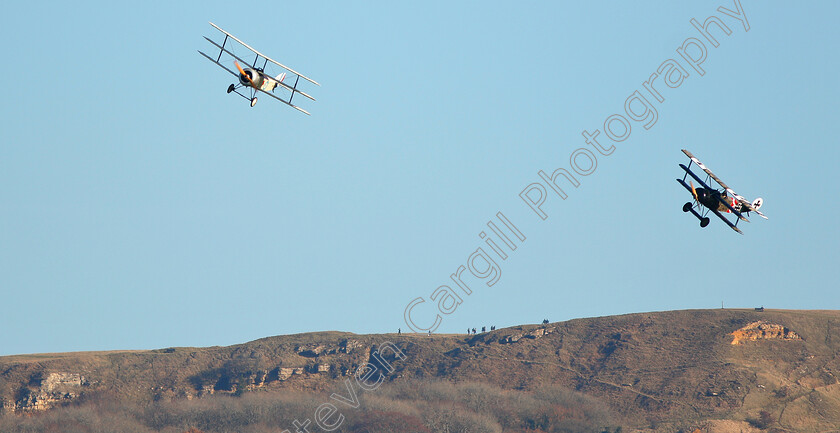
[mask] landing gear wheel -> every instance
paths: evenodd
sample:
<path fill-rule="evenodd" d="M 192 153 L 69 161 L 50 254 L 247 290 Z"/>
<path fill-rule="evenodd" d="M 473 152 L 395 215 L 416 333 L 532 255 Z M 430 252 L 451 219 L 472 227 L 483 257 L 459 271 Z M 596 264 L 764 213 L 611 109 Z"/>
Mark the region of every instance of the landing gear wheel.
<path fill-rule="evenodd" d="M 236 85 L 232 84 L 227 88 L 227 92 L 228 94 L 235 90 L 235 86 Z"/>
<path fill-rule="evenodd" d="M 692 207 L 692 203 L 691 202 L 686 202 L 682 208 L 683 212 L 688 212 L 690 211 Z"/>
<path fill-rule="evenodd" d="M 705 217 L 700 220 L 700 226 L 703 228 L 707 226 L 710 222 L 710 219 L 707 217 Z"/>
<path fill-rule="evenodd" d="M 257 97 L 253 97 L 250 101 L 250 106 L 253 107 L 254 107 L 257 102 Z"/>

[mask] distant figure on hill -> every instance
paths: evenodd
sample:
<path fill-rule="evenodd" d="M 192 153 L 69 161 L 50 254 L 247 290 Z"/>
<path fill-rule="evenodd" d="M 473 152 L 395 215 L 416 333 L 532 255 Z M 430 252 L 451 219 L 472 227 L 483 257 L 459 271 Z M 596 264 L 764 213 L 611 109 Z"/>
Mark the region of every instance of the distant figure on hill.
<path fill-rule="evenodd" d="M 475 335 L 476 333 L 476 328 L 472 328 L 472 334 Z"/>
<path fill-rule="evenodd" d="M 484 326 L 482 326 L 481 331 L 481 332 L 485 333 L 483 332 L 486 332 L 486 327 Z"/>
<path fill-rule="evenodd" d="M 495 325 L 492 325 L 491 327 L 491 331 L 494 331 L 495 329 Z"/>
<path fill-rule="evenodd" d="M 402 334 L 401 333 L 401 328 L 398 328 L 398 335 Z"/>
<path fill-rule="evenodd" d="M 548 319 L 544 319 L 542 322 L 542 324 L 548 324 L 549 322 L 549 320 Z"/>

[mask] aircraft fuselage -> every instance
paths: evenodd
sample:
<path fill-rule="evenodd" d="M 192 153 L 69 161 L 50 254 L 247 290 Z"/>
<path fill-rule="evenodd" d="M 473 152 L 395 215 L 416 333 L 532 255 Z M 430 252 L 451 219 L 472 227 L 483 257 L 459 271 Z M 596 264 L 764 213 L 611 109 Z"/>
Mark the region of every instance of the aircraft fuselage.
<path fill-rule="evenodd" d="M 736 206 L 739 203 L 731 197 L 714 189 L 709 189 L 700 187 L 702 188 L 696 188 L 697 198 L 698 202 L 707 208 L 721 212 L 728 212 L 729 210 L 718 198 L 724 201 L 732 207 L 738 210 Z"/>

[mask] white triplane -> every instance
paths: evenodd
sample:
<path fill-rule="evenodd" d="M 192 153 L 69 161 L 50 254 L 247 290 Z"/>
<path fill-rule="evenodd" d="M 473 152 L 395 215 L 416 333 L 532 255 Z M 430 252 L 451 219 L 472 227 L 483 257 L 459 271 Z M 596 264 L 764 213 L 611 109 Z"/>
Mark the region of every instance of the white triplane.
<path fill-rule="evenodd" d="M 233 92 L 249 100 L 252 107 L 257 103 L 256 91 L 260 91 L 308 115 L 308 111 L 292 103 L 294 96 L 299 94 L 313 101 L 313 97 L 297 88 L 301 78 L 315 85 L 320 86 L 317 82 L 262 54 L 231 34 L 210 22 L 210 25 L 223 33 L 225 37 L 221 45 L 206 37 L 204 38 L 219 49 L 219 55 L 214 59 L 199 50 L 200 54 L 238 78 L 239 84 L 231 84 L 227 89 L 227 93 Z M 256 59 L 250 64 L 232 52 L 229 39 L 231 39 L 254 54 Z M 285 71 L 276 75 L 266 72 L 266 68 L 278 67 Z M 276 95 L 275 90 L 279 88 L 284 91 L 289 91 L 288 99 Z M 284 82 L 287 72 L 294 75 L 294 83 L 290 85 Z M 250 97 L 240 92 L 241 88 L 250 88 Z M 238 73 L 221 62 L 233 63 Z M 261 67 L 257 65 L 262 58 L 263 63 Z M 223 53 L 228 56 L 222 61 Z M 243 69 L 240 62 L 246 65 Z"/>

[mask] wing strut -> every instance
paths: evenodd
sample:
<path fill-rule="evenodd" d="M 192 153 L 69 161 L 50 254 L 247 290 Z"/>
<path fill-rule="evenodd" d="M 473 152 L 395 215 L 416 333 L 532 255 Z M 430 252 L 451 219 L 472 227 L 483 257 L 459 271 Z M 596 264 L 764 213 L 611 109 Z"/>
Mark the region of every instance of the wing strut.
<path fill-rule="evenodd" d="M 226 35 L 225 34 L 225 38 L 221 47 L 220 47 L 221 49 L 219 55 L 216 60 L 216 63 L 219 63 L 221 56 L 224 51 L 224 47 L 228 39 L 228 36 Z"/>
<path fill-rule="evenodd" d="M 300 76 L 298 75 L 297 74 L 296 78 L 294 86 L 293 86 L 289 101 L 289 104 L 291 104 L 292 99 L 295 93 L 296 93 L 296 89 Z"/>

